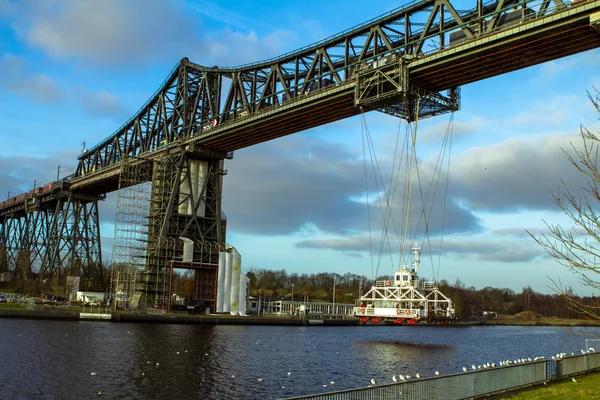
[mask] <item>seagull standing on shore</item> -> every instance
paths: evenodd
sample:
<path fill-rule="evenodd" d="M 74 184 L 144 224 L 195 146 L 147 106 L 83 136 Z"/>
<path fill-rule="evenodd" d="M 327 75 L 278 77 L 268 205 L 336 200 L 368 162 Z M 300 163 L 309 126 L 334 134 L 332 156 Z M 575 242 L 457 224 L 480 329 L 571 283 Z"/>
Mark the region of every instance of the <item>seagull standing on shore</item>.
<path fill-rule="evenodd" d="M 396 374 L 395 376 L 394 374 L 392 378 L 393 382 L 397 383 L 398 381 L 397 376 L 396 378 Z"/>
<path fill-rule="evenodd" d="M 376 385 L 376 383 L 375 379 L 371 379 L 371 384 Z"/>

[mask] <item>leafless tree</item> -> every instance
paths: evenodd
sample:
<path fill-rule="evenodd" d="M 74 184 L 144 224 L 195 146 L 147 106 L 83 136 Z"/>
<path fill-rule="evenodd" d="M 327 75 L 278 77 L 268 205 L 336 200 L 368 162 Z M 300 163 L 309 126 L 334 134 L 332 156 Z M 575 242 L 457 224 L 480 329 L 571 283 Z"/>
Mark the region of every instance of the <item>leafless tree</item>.
<path fill-rule="evenodd" d="M 581 198 L 575 195 L 569 189 L 566 182 L 562 181 L 562 189 L 553 195 L 555 203 L 569 217 L 574 226 L 567 228 L 544 221 L 550 233 L 535 236 L 528 232 L 533 239 L 544 248 L 547 253 L 579 278 L 584 285 L 595 290 L 600 289 L 600 172 L 598 164 L 600 145 L 600 133 L 593 133 L 581 125 L 580 130 L 581 143 L 577 146 L 571 143 L 571 152 L 564 151 L 570 163 L 588 179 L 587 186 L 583 188 L 585 194 Z M 596 322 L 600 323 L 600 304 L 597 300 L 583 302 L 581 298 L 575 295 L 570 287 L 565 287 L 560 281 L 553 281 L 555 291 L 563 297 L 568 307 L 578 314 Z M 595 108 L 600 114 L 600 92 L 596 88 L 594 93 L 588 93 L 588 97 Z"/>

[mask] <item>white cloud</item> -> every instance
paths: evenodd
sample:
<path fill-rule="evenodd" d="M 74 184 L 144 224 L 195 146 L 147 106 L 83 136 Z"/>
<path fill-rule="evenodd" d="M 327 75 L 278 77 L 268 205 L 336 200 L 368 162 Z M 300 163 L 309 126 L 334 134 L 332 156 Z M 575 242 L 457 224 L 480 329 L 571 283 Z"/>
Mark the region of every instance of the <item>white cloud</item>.
<path fill-rule="evenodd" d="M 365 236 L 357 236 L 353 237 L 315 240 L 306 240 L 295 243 L 295 247 L 300 248 L 327 249 L 346 251 L 360 252 L 369 251 L 369 238 Z"/>
<path fill-rule="evenodd" d="M 200 15 L 212 20 L 217 21 L 229 27 L 235 28 L 239 30 L 246 31 L 250 30 L 248 29 L 246 18 L 229 10 L 223 8 L 213 2 L 198 0 L 187 0 L 186 2 L 187 6 L 190 10 L 199 14 Z M 256 20 L 251 22 L 256 23 Z"/>
<path fill-rule="evenodd" d="M 444 240 L 443 251 L 444 255 L 458 254 L 463 258 L 481 261 L 491 261 L 505 263 L 511 263 L 528 262 L 538 258 L 546 256 L 544 250 L 532 240 L 508 240 L 495 238 L 494 240 L 476 240 L 458 237 Z"/>
<path fill-rule="evenodd" d="M 221 66 L 236 66 L 256 62 L 278 56 L 288 51 L 293 50 L 288 43 L 295 43 L 297 39 L 295 32 L 284 30 L 277 30 L 266 36 L 260 37 L 253 31 L 246 33 L 226 29 L 226 30 L 209 34 L 204 39 L 205 45 L 201 52 L 196 56 L 202 60 L 209 59 L 211 63 Z"/>
<path fill-rule="evenodd" d="M 505 119 L 504 123 L 508 125 L 531 129 L 531 128 L 550 127 L 555 128 L 562 125 L 574 117 L 574 112 L 577 112 L 580 108 L 589 103 L 587 100 L 583 105 L 581 96 L 569 95 L 557 96 L 551 99 L 540 100 L 533 102 L 524 110 L 521 113 L 514 116 L 510 116 Z"/>
<path fill-rule="evenodd" d="M 370 211 L 365 203 L 355 200 L 364 197 L 365 187 L 364 164 L 354 151 L 345 146 L 323 142 L 306 134 L 301 133 L 238 151 L 233 161 L 227 161 L 226 165 L 230 173 L 224 181 L 223 207 L 230 220 L 229 228 L 239 232 L 272 235 L 302 232 L 304 237 L 310 237 L 308 226 L 314 226 L 314 230 L 330 234 L 346 234 L 366 231 L 368 227 L 368 211 L 374 232 L 381 229 L 383 217 L 378 204 L 370 203 Z M 450 200 L 445 210 L 445 221 L 442 215 L 444 207 L 433 207 L 429 212 L 429 232 L 439 232 L 443 221 L 446 232 L 471 232 L 480 230 L 480 221 L 468 211 Z M 393 203 L 393 211 L 396 225 L 399 229 L 404 214 L 403 189 L 400 182 Z M 425 224 L 421 216 L 421 195 L 416 187 L 413 194 L 414 205 L 412 209 L 414 229 L 425 229 Z M 433 194 L 427 193 L 432 167 L 424 163 L 421 167 L 420 177 L 423 183 L 423 196 L 429 196 L 427 203 L 431 207 Z M 391 161 L 387 164 L 380 160 L 381 171 L 390 171 Z M 326 247 L 344 250 L 332 242 L 328 242 Z M 443 201 L 441 188 L 434 205 Z M 370 177 L 369 192 L 376 189 Z M 389 177 L 384 172 L 383 180 L 389 185 Z M 440 186 L 446 184 L 443 178 Z M 391 224 L 389 230 L 395 229 Z"/>
<path fill-rule="evenodd" d="M 55 181 L 58 166 L 72 164 L 77 152 L 72 149 L 67 149 L 50 157 L 34 157 L 26 155 L 0 156 L 0 186 L 3 190 L 11 192 L 11 197 L 24 192 L 32 190 L 35 182 L 38 187 L 46 183 Z M 6 193 L 0 194 L 3 197 Z"/>
<path fill-rule="evenodd" d="M 419 131 L 419 144 L 429 144 L 435 142 L 440 143 L 451 126 L 452 132 L 452 136 L 453 142 L 464 140 L 474 134 L 480 133 L 486 122 L 485 119 L 480 116 L 471 117 L 468 121 L 454 120 L 450 126 L 447 118 L 440 117 L 439 122 L 432 122 L 429 124 L 425 125 L 425 128 Z"/>
<path fill-rule="evenodd" d="M 36 74 L 22 79 L 18 81 L 10 81 L 5 84 L 6 88 L 16 94 L 23 94 L 30 97 L 37 102 L 46 103 L 52 103 L 61 99 L 61 91 L 54 79 L 42 74 Z"/>
<path fill-rule="evenodd" d="M 23 57 L 5 53 L 0 59 L 0 71 L 3 71 L 0 75 L 0 86 L 17 95 L 22 96 L 39 103 L 51 103 L 59 101 L 62 96 L 61 90 L 55 80 L 48 76 L 43 74 L 28 74 L 28 65 L 26 61 Z"/>
<path fill-rule="evenodd" d="M 105 0 L 101 2 L 90 0 L 53 0 L 45 2 L 29 1 L 20 3 L 19 14 L 12 24 L 20 37 L 25 39 L 30 45 L 41 49 L 56 59 L 78 58 L 105 64 L 132 64 L 158 59 L 180 57 L 195 45 L 197 23 L 185 13 L 185 8 L 178 6 L 179 2 L 171 2 L 156 0 L 146 0 L 142 7 L 140 2 L 132 1 Z"/>
<path fill-rule="evenodd" d="M 578 73 L 576 72 L 579 70 L 586 67 L 595 67 L 600 64 L 600 52 L 591 50 L 578 55 L 558 59 L 544 63 L 539 68 L 539 74 L 533 79 L 537 81 L 554 78 L 561 75 L 572 72 Z"/>
<path fill-rule="evenodd" d="M 579 136 L 574 135 L 553 135 L 514 139 L 510 139 L 487 147 L 473 147 L 453 160 L 452 181 L 454 186 L 451 190 L 452 194 L 471 209 L 501 212 L 521 209 L 545 210 L 556 209 L 550 192 L 561 186 L 561 179 L 577 194 L 582 194 L 581 188 L 586 185 L 586 178 L 571 165 L 562 149 L 569 150 L 572 142 L 576 145 L 580 142 Z"/>
<path fill-rule="evenodd" d="M 18 96 L 24 97 L 37 103 L 50 104 L 57 104 L 64 100 L 72 101 L 80 106 L 87 115 L 94 117 L 111 116 L 120 122 L 131 116 L 132 112 L 128 107 L 121 103 L 117 95 L 103 91 L 95 91 L 82 87 L 72 86 L 68 84 L 62 86 L 55 80 L 47 75 L 31 72 L 31 67 L 24 57 L 11 54 L 4 54 L 0 59 L 0 68 L 3 72 L 0 76 L 0 86 Z"/>
<path fill-rule="evenodd" d="M 82 88 L 80 89 L 76 89 L 74 92 L 80 100 L 79 103 L 86 114 L 95 117 L 109 116 L 121 122 L 132 116 L 133 112 L 119 100 L 118 96 L 114 94 L 102 91 L 96 92 Z"/>

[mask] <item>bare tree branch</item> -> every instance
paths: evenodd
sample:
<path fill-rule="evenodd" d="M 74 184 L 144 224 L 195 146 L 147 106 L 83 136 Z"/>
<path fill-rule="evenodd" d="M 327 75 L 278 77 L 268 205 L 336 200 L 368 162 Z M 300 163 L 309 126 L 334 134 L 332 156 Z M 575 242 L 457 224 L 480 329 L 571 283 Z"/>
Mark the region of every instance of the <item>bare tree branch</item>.
<path fill-rule="evenodd" d="M 571 143 L 570 153 L 562 149 L 569 161 L 576 169 L 588 178 L 587 186 L 583 188 L 586 195 L 582 198 L 577 198 L 569 189 L 566 182 L 561 181 L 562 189 L 558 189 L 556 194 L 552 194 L 555 203 L 573 223 L 572 227 L 567 228 L 544 221 L 549 233 L 536 236 L 529 232 L 528 233 L 539 245 L 543 247 L 547 254 L 578 277 L 583 284 L 593 289 L 600 289 L 600 171 L 598 167 L 600 136 L 581 126 L 580 131 L 581 143 L 577 145 Z M 558 283 L 552 280 L 554 286 L 553 290 L 563 298 L 568 308 L 578 314 L 587 319 L 600 323 L 600 304 L 596 301 L 585 303 L 577 296 L 573 292 L 571 288 L 563 286 L 559 279 Z M 600 114 L 600 91 L 594 88 L 594 93 L 588 92 L 588 99 Z"/>

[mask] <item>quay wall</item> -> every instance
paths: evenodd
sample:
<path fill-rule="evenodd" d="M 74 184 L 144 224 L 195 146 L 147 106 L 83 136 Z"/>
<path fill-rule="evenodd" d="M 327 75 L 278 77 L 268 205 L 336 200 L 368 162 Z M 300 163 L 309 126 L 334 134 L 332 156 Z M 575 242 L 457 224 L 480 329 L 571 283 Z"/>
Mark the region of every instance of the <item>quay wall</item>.
<path fill-rule="evenodd" d="M 225 325 L 259 325 L 282 326 L 358 326 L 360 321 L 353 319 L 310 319 L 255 317 L 249 316 L 245 317 L 224 315 L 200 315 L 196 316 L 188 315 L 149 314 L 131 313 L 85 313 L 66 311 L 7 310 L 0 309 L 0 318 L 38 319 L 51 320 L 93 320 L 111 322 L 134 323 L 151 323 L 184 324 Z"/>

